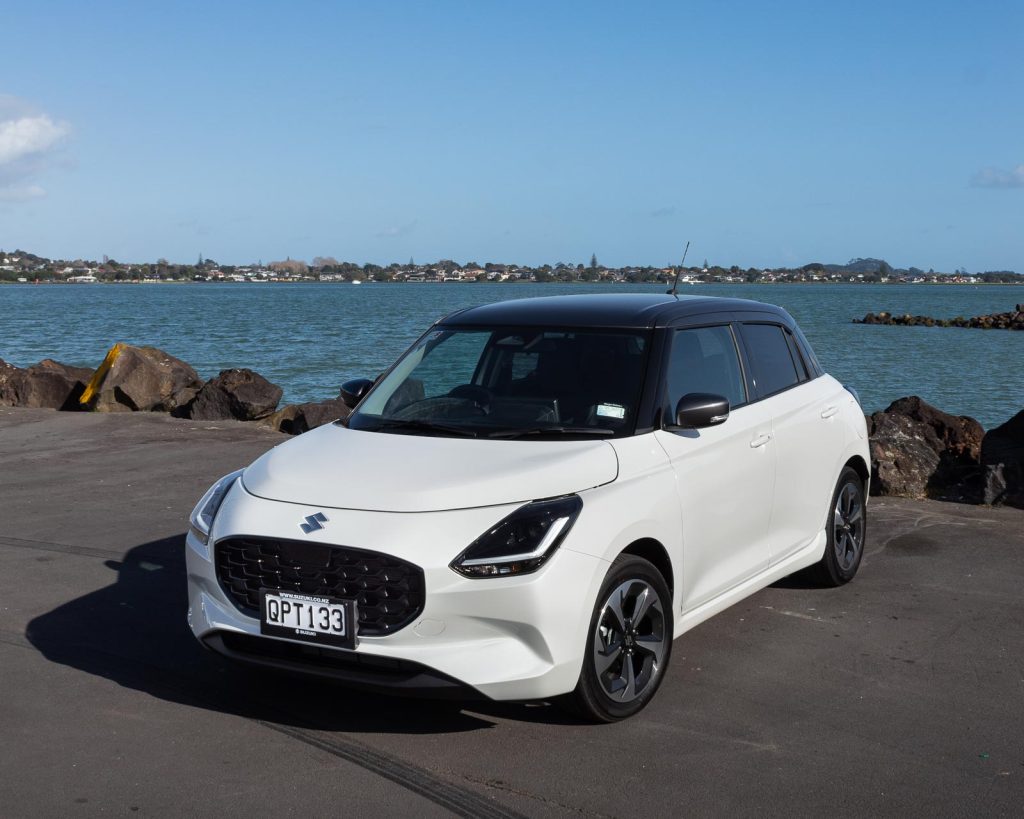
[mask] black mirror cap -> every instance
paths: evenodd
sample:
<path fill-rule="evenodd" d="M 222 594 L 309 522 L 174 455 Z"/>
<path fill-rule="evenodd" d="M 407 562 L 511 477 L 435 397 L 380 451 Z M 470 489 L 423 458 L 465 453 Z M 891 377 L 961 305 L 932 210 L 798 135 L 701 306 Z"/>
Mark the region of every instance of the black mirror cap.
<path fill-rule="evenodd" d="M 698 429 L 717 425 L 722 423 L 728 418 L 730 411 L 730 405 L 728 399 L 721 395 L 705 393 L 688 393 L 679 400 L 676 409 L 676 419 L 678 427 Z"/>
<path fill-rule="evenodd" d="M 349 380 L 343 383 L 341 387 L 340 396 L 344 404 L 353 410 L 374 384 L 373 380 L 363 378 Z"/>

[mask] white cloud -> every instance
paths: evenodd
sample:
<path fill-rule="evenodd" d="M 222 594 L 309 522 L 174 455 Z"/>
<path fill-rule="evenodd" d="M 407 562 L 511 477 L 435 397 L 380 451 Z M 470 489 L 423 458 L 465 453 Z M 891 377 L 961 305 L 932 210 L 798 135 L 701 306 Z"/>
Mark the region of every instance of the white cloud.
<path fill-rule="evenodd" d="M 40 185 L 23 185 L 21 186 L 0 184 L 0 202 L 22 202 L 40 198 L 45 196 L 45 191 Z"/>
<path fill-rule="evenodd" d="M 32 155 L 48 151 L 57 145 L 69 132 L 65 124 L 55 122 L 47 115 L 26 117 L 0 122 L 0 165 L 8 164 Z"/>
<path fill-rule="evenodd" d="M 971 181 L 972 186 L 991 188 L 1024 188 L 1024 164 L 1020 164 L 1010 170 L 990 167 L 983 169 L 974 175 Z"/>
<path fill-rule="evenodd" d="M 48 161 L 59 148 L 71 131 L 66 123 L 56 121 L 46 114 L 32 111 L 22 102 L 11 96 L 0 95 L 0 201 L 24 201 L 41 197 L 46 191 L 32 180 L 47 168 Z"/>
<path fill-rule="evenodd" d="M 377 238 L 383 238 L 387 239 L 403 237 L 409 235 L 416 229 L 417 224 L 416 220 L 406 224 L 395 226 L 390 226 L 376 233 Z"/>

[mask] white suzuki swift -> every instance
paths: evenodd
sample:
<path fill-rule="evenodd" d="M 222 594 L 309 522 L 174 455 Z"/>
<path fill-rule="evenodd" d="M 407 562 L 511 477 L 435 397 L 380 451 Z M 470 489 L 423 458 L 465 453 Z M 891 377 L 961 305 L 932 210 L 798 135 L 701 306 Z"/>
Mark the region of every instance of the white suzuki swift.
<path fill-rule="evenodd" d="M 712 615 L 790 573 L 813 566 L 823 582 L 840 586 L 855 575 L 864 550 L 869 459 L 865 420 L 855 395 L 823 372 L 801 331 L 785 310 L 737 299 L 635 295 L 587 295 L 510 301 L 461 311 L 436 323 L 378 381 L 352 380 L 341 391 L 353 415 L 288 441 L 211 487 L 193 512 L 187 540 L 190 627 L 203 644 L 229 657 L 278 668 L 322 675 L 365 688 L 511 700 L 562 699 L 590 719 L 610 721 L 633 715 L 649 702 L 665 675 L 674 639 Z"/>

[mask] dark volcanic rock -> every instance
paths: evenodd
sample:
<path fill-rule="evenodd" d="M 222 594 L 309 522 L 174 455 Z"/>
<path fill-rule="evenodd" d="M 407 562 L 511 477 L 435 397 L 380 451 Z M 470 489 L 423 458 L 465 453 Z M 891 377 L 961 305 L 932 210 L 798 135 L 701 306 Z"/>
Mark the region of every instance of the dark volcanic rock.
<path fill-rule="evenodd" d="M 281 388 L 249 369 L 231 369 L 222 371 L 219 375 L 204 384 L 192 400 L 179 414 L 195 420 L 218 420 L 235 419 L 245 421 L 259 420 L 268 416 L 276 409 L 283 393 Z"/>
<path fill-rule="evenodd" d="M 909 314 L 895 316 L 887 312 L 867 313 L 863 319 L 853 319 L 853 323 L 877 325 L 961 327 L 962 328 L 1024 330 L 1024 305 L 1017 304 L 1014 311 L 966 318 L 959 316 L 953 319 L 937 319 L 925 316 L 913 316 Z"/>
<path fill-rule="evenodd" d="M 348 416 L 352 412 L 340 398 L 287 406 L 270 416 L 264 423 L 286 434 L 296 435 Z"/>
<path fill-rule="evenodd" d="M 79 409 L 78 401 L 93 373 L 91 369 L 71 366 L 49 359 L 44 360 L 23 370 L 0 360 L 0 405 L 71 410 Z"/>
<path fill-rule="evenodd" d="M 203 383 L 190 365 L 156 348 L 125 345 L 102 381 L 98 393 L 91 403 L 92 409 L 102 412 L 145 411 L 174 411 L 188 403 L 196 394 Z"/>
<path fill-rule="evenodd" d="M 15 406 L 17 403 L 17 397 L 16 386 L 22 370 L 0 359 L 0 406 Z"/>
<path fill-rule="evenodd" d="M 977 502 L 983 500 L 983 475 L 980 463 L 981 442 L 985 431 L 978 422 L 968 416 L 952 416 L 937 409 L 915 396 L 897 400 L 885 410 L 870 416 L 869 423 L 873 494 Z"/>
<path fill-rule="evenodd" d="M 1024 409 L 1005 423 L 989 431 L 982 440 L 981 459 L 986 471 L 986 489 L 984 501 L 993 504 L 1005 504 L 1024 509 Z"/>

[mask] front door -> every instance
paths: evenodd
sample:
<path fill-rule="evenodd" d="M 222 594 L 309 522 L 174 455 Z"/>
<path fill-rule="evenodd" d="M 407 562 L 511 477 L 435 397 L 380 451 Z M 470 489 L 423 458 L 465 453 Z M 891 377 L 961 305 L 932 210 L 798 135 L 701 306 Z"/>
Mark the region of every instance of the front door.
<path fill-rule="evenodd" d="M 669 404 L 673 409 L 684 394 L 697 392 L 724 395 L 731 403 L 730 417 L 722 424 L 698 430 L 659 430 L 654 434 L 671 461 L 675 475 L 682 519 L 683 547 L 681 588 L 684 613 L 708 602 L 767 568 L 770 554 L 768 536 L 774 490 L 775 454 L 771 432 L 771 416 L 761 403 L 748 401 L 733 331 L 729 325 L 674 330 L 666 386 Z"/>

